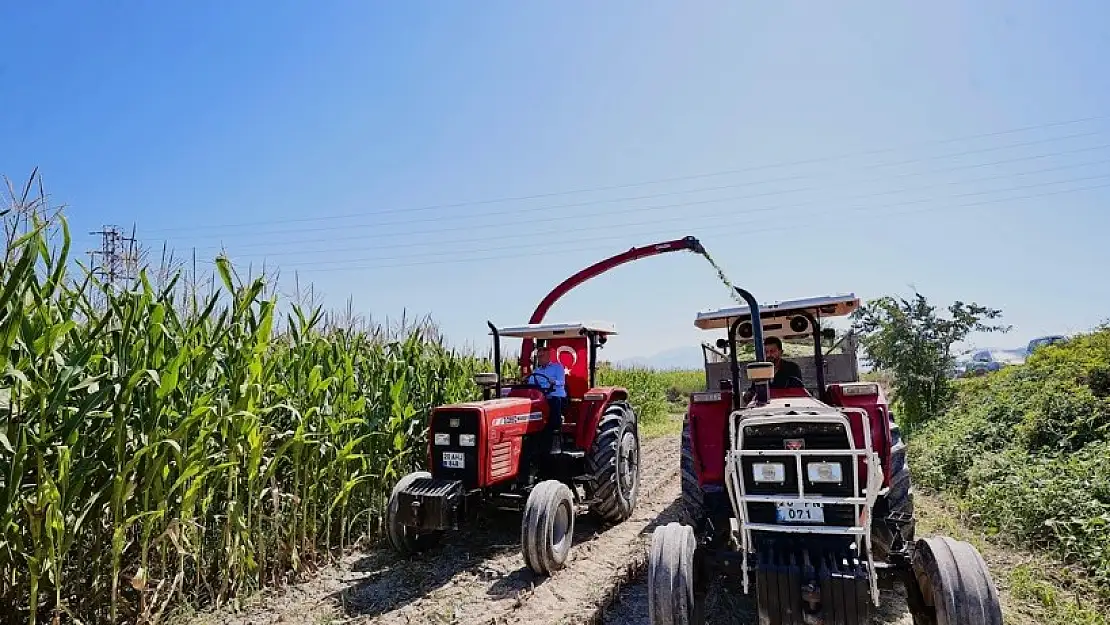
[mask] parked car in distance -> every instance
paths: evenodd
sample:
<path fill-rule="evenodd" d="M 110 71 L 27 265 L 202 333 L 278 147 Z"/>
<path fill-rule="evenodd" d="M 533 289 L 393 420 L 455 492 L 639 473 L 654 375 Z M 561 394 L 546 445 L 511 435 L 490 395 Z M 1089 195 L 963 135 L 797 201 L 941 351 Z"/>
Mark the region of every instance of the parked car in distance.
<path fill-rule="evenodd" d="M 1007 366 L 1023 363 L 1023 357 L 1016 352 L 1021 352 L 1020 348 L 1016 350 L 1000 350 L 984 349 L 973 352 L 963 364 L 961 375 L 965 376 L 980 375 L 999 370 Z"/>
<path fill-rule="evenodd" d="M 1037 348 L 1062 342 L 1066 342 L 1067 338 L 1061 335 L 1050 335 L 1032 339 L 1028 344 L 1026 351 L 1027 356 L 1028 355 L 1032 354 Z"/>

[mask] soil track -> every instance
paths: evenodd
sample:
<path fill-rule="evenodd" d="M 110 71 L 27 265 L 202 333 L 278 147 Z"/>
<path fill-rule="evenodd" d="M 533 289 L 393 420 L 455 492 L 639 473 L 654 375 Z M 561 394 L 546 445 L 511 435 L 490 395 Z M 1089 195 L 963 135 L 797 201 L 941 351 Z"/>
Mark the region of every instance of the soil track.
<path fill-rule="evenodd" d="M 208 614 L 190 621 L 195 625 L 218 623 L 253 625 L 262 623 L 313 624 L 333 622 L 368 624 L 449 623 L 499 624 L 506 623 L 537 624 L 600 622 L 603 610 L 613 601 L 621 587 L 643 571 L 647 545 L 655 525 L 673 520 L 678 488 L 678 438 L 671 436 L 642 442 L 641 492 L 637 508 L 628 522 L 602 529 L 586 514 L 576 517 L 575 543 L 566 567 L 549 578 L 533 575 L 525 566 L 520 551 L 520 517 L 511 512 L 493 514 L 483 523 L 446 536 L 439 548 L 408 560 L 400 559 L 386 549 L 350 555 L 337 566 L 322 571 L 314 580 L 257 597 L 253 604 L 240 614 Z"/>
<path fill-rule="evenodd" d="M 550 578 L 535 577 L 525 568 L 519 548 L 520 518 L 512 512 L 497 514 L 456 534 L 449 534 L 439 548 L 406 561 L 386 549 L 352 554 L 334 567 L 323 570 L 312 581 L 256 596 L 240 614 L 212 613 L 186 620 L 192 625 L 284 623 L 289 625 L 450 623 L 546 625 L 581 623 L 615 625 L 639 625 L 648 623 L 645 573 L 647 550 L 654 527 L 675 520 L 679 492 L 677 436 L 669 436 L 642 443 L 641 497 L 633 517 L 621 525 L 601 529 L 585 514 L 576 519 L 575 543 L 567 567 Z M 754 603 L 735 588 L 712 587 L 708 600 L 708 625 L 753 625 L 757 622 Z M 981 543 L 980 547 L 999 586 L 1006 620 L 1020 625 L 1042 623 L 1014 599 L 1003 581 L 1004 573 L 1015 566 L 1015 555 Z M 924 534 L 941 533 L 976 542 L 936 501 L 918 493 L 919 528 Z M 903 590 L 882 591 L 882 605 L 871 622 L 876 625 L 912 625 L 912 618 L 906 611 Z"/>

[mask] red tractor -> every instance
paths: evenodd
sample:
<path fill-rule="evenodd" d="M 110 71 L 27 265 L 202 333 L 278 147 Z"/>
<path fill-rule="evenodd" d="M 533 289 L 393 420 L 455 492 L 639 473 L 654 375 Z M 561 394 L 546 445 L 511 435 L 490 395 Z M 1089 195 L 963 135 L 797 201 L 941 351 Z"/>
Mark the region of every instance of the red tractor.
<path fill-rule="evenodd" d="M 487 506 L 514 506 L 522 511 L 522 551 L 526 565 L 537 574 L 548 575 L 563 567 L 569 554 L 578 505 L 585 507 L 604 523 L 620 523 L 630 516 L 639 495 L 639 434 L 637 417 L 629 402 L 628 389 L 597 386 L 597 352 L 616 331 L 612 325 L 601 323 L 542 323 L 544 314 L 557 299 L 578 284 L 625 262 L 672 251 L 702 251 L 697 239 L 689 238 L 633 249 L 585 269 L 560 284 L 540 303 L 527 325 L 499 328 L 492 324 L 494 372 L 501 371 L 501 338 L 521 338 L 520 381 L 503 380 L 498 373 L 479 373 L 475 381 L 483 390 L 483 400 L 436 407 L 429 416 L 427 469 L 404 476 L 394 487 L 387 509 L 388 536 L 393 548 L 405 555 L 431 546 L 447 529 L 457 529 Z M 562 424 L 556 433 L 549 429 L 551 380 L 533 370 L 529 357 L 537 340 L 563 367 L 566 398 L 561 404 Z"/>
<path fill-rule="evenodd" d="M 682 521 L 655 529 L 649 556 L 649 607 L 652 625 L 704 623 L 705 596 L 713 579 L 732 580 L 755 597 L 760 625 L 864 625 L 880 599 L 879 589 L 902 583 L 915 625 L 1002 624 L 999 597 L 982 558 L 972 545 L 946 537 L 915 538 L 913 498 L 905 445 L 881 387 L 875 383 L 839 379 L 827 385 L 823 343 L 832 329 L 821 329 L 823 319 L 848 315 L 860 306 L 855 296 L 818 297 L 761 308 L 748 291 L 736 288 L 748 305 L 698 314 L 695 326 L 726 331 L 727 336 L 716 344 L 728 354 L 728 375 L 723 379 L 707 379 L 707 391 L 693 394 L 682 434 Z M 776 364 L 765 360 L 764 337 L 813 342 L 813 365 L 801 379 L 777 372 Z M 755 359 L 746 365 L 742 381 L 738 342 L 754 343 Z"/>

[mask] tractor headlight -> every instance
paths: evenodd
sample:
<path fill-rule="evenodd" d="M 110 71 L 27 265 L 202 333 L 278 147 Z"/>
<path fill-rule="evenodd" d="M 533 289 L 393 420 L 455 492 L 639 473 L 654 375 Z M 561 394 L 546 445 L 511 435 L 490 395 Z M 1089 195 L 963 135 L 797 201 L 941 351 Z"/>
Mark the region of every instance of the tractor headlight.
<path fill-rule="evenodd" d="M 753 478 L 756 483 L 785 483 L 785 465 L 782 463 L 757 463 L 753 465 Z"/>
<path fill-rule="evenodd" d="M 438 446 L 445 446 L 450 445 L 450 433 L 436 433 L 434 436 L 434 444 Z"/>
<path fill-rule="evenodd" d="M 843 481 L 842 467 L 840 463 L 830 462 L 816 462 L 807 464 L 807 474 L 808 478 L 811 483 L 839 483 Z"/>
<path fill-rule="evenodd" d="M 476 443 L 476 434 L 459 434 L 459 442 L 460 446 L 468 446 L 473 447 Z"/>

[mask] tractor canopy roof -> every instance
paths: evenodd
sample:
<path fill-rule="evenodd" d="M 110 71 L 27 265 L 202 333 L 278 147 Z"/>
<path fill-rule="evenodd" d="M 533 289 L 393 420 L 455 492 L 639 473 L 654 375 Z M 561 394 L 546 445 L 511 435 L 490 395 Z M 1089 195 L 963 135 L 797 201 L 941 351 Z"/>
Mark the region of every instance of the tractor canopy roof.
<path fill-rule="evenodd" d="M 849 315 L 859 307 L 859 299 L 853 294 L 824 296 L 777 302 L 772 304 L 760 304 L 760 314 L 761 318 L 786 317 L 807 312 L 815 318 L 837 317 Z M 751 316 L 750 306 L 740 306 L 699 312 L 696 317 L 694 324 L 697 328 L 705 330 L 718 329 L 726 329 L 737 320 L 749 320 Z"/>
<path fill-rule="evenodd" d="M 607 322 L 594 321 L 590 322 L 548 323 L 535 324 L 498 328 L 498 334 L 503 337 L 528 338 L 545 340 L 581 336 L 591 333 L 604 336 L 618 334 L 615 325 Z"/>

